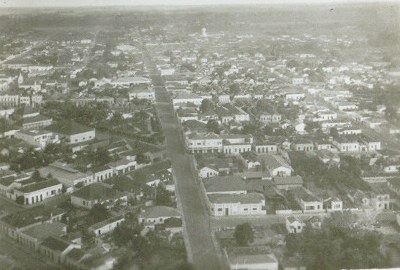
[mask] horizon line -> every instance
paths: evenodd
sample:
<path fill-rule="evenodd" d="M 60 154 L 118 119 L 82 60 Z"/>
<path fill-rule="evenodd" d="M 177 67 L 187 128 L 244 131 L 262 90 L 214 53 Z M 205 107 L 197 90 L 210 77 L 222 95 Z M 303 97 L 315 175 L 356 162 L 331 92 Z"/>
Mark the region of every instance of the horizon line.
<path fill-rule="evenodd" d="M 29 8 L 77 8 L 75 7 L 84 8 L 100 8 L 104 7 L 111 8 L 119 8 L 123 7 L 134 8 L 179 8 L 202 7 L 211 7 L 220 6 L 218 7 L 228 6 L 232 7 L 237 6 L 267 6 L 272 5 L 276 6 L 283 5 L 281 6 L 294 5 L 318 5 L 341 4 L 345 5 L 352 4 L 359 4 L 363 3 L 368 4 L 394 4 L 392 3 L 400 4 L 399 1 L 393 0 L 324 0 L 320 1 L 316 0 L 286 0 L 282 1 L 276 0 L 269 0 L 265 1 L 261 0 L 255 0 L 247 2 L 236 2 L 241 0 L 234 0 L 235 2 L 231 3 L 221 2 L 217 1 L 205 3 L 201 3 L 201 1 L 191 2 L 187 4 L 181 3 L 168 3 L 168 1 L 164 1 L 161 3 L 135 3 L 131 4 L 114 1 L 107 3 L 101 1 L 94 3 L 73 4 L 71 5 L 65 3 L 60 5 L 52 3 L 43 3 L 35 4 L 35 2 L 31 1 L 26 5 L 19 4 L 15 4 L 15 1 L 8 6 L 7 2 L 0 3 L 0 9 L 10 9 L 14 8 L 18 9 Z M 67 1 L 70 3 L 75 1 Z M 26 0 L 20 0 L 24 2 Z M 86 2 L 84 0 L 80 2 Z"/>

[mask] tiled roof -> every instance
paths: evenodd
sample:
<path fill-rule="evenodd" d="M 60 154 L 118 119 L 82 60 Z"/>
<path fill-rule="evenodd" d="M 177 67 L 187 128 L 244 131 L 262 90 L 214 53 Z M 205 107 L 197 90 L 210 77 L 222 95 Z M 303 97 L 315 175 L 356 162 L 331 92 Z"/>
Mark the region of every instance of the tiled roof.
<path fill-rule="evenodd" d="M 149 218 L 168 217 L 180 217 L 181 215 L 178 209 L 172 207 L 164 206 L 156 206 L 152 207 L 145 209 L 145 212 L 140 214 L 141 217 L 144 218 Z"/>
<path fill-rule="evenodd" d="M 208 195 L 208 198 L 211 203 L 219 203 L 221 204 L 226 203 L 230 203 L 251 204 L 256 204 L 261 203 L 265 199 L 263 195 L 259 193 L 249 193 L 247 194 L 212 194 Z"/>
<path fill-rule="evenodd" d="M 60 121 L 55 124 L 48 127 L 46 128 L 54 132 L 66 135 L 72 135 L 87 132 L 95 130 L 93 129 L 95 128 L 88 127 L 77 123 L 72 121 Z"/>
<path fill-rule="evenodd" d="M 301 185 L 303 184 L 303 180 L 301 176 L 287 176 L 285 177 L 274 177 L 273 181 L 274 181 L 276 185 Z"/>
<path fill-rule="evenodd" d="M 107 187 L 100 183 L 95 183 L 84 187 L 72 193 L 71 196 L 78 197 L 87 200 L 91 201 L 92 200 L 99 200 L 104 201 L 110 199 L 114 199 L 118 198 L 122 196 L 119 192 L 111 188 Z"/>
<path fill-rule="evenodd" d="M 63 251 L 69 247 L 70 243 L 62 239 L 56 237 L 50 236 L 43 241 L 41 245 L 50 249 L 62 252 Z"/>
<path fill-rule="evenodd" d="M 51 180 L 42 181 L 20 188 L 19 191 L 25 193 L 29 193 L 35 191 L 36 191 L 50 187 L 56 186 L 61 184 L 56 180 L 54 179 L 49 179 Z"/>
<path fill-rule="evenodd" d="M 216 193 L 220 192 L 239 191 L 245 191 L 246 187 L 245 183 L 240 176 L 217 176 L 215 177 L 203 180 L 203 181 L 206 192 L 211 192 Z"/>

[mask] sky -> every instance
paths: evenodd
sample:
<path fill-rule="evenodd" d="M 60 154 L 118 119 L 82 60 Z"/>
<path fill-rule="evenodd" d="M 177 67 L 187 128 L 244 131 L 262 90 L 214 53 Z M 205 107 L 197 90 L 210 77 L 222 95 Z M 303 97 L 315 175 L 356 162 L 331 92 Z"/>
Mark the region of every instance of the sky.
<path fill-rule="evenodd" d="M 161 5 L 168 6 L 213 5 L 223 5 L 230 4 L 228 5 L 249 4 L 284 4 L 315 3 L 336 3 L 357 2 L 396 2 L 396 0 L 0 0 L 0 7 L 59 7 L 66 6 L 64 7 L 87 6 L 157 6 Z"/>

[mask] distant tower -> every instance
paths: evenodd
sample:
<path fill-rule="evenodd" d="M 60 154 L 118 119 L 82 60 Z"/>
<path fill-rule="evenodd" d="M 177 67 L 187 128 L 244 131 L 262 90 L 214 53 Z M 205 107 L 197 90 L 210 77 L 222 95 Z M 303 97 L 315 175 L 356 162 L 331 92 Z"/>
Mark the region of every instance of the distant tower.
<path fill-rule="evenodd" d="M 207 34 L 206 29 L 204 26 L 202 29 L 202 35 L 203 37 L 207 37 Z"/>
<path fill-rule="evenodd" d="M 20 73 L 18 77 L 18 85 L 21 85 L 23 83 L 24 79 L 21 73 Z"/>

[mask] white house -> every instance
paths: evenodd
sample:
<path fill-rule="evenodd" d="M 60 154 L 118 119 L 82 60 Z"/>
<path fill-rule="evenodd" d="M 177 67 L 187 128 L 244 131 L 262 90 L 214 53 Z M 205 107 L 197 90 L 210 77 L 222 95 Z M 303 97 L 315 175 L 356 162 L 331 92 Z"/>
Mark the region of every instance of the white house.
<path fill-rule="evenodd" d="M 192 103 L 198 106 L 202 104 L 203 99 L 202 97 L 192 93 L 189 93 L 179 92 L 172 98 L 173 104 L 175 107 L 177 104 L 188 103 Z"/>
<path fill-rule="evenodd" d="M 255 151 L 258 153 L 277 153 L 278 149 L 278 145 L 274 143 L 264 142 L 256 142 L 255 147 Z"/>
<path fill-rule="evenodd" d="M 265 154 L 266 155 L 261 155 L 262 161 L 264 163 L 265 167 L 269 172 L 272 177 L 279 176 L 291 176 L 292 171 L 293 171 L 291 166 L 281 157 L 277 155 Z"/>
<path fill-rule="evenodd" d="M 46 199 L 52 197 L 59 195 L 62 191 L 62 184 L 56 180 L 52 179 L 48 180 L 39 182 L 33 184 L 27 185 L 19 189 L 14 189 L 15 198 L 22 196 L 24 199 L 24 204 L 29 205 L 41 202 Z"/>
<path fill-rule="evenodd" d="M 84 126 L 75 122 L 71 121 L 61 121 L 47 128 L 51 131 L 52 131 L 60 136 L 60 138 L 65 138 L 68 144 L 78 144 L 84 142 L 90 141 L 95 139 L 95 129 L 90 127 Z"/>
<path fill-rule="evenodd" d="M 119 216 L 114 216 L 112 217 L 92 225 L 88 228 L 89 232 L 93 232 L 96 236 L 99 236 L 111 232 L 122 223 L 125 219 L 122 215 L 117 215 Z"/>
<path fill-rule="evenodd" d="M 214 133 L 200 134 L 192 133 L 187 136 L 186 140 L 187 142 L 187 146 L 190 152 L 195 153 L 203 153 L 212 152 L 210 153 L 218 152 L 222 152 L 223 148 L 223 139 L 218 135 Z"/>
<path fill-rule="evenodd" d="M 259 119 L 260 121 L 261 122 L 266 124 L 271 123 L 279 123 L 282 119 L 282 115 L 278 114 L 274 114 L 265 113 L 261 114 Z"/>
<path fill-rule="evenodd" d="M 84 207 L 82 208 L 90 209 L 96 204 L 103 204 L 107 209 L 118 203 L 125 205 L 127 204 L 127 196 L 124 194 L 114 189 L 108 187 L 100 183 L 93 183 L 93 184 L 85 186 L 76 191 L 71 194 L 71 201 L 72 205 L 79 207 Z"/>
<path fill-rule="evenodd" d="M 315 212 L 323 211 L 323 200 L 322 200 L 318 198 L 310 191 L 304 188 L 300 189 L 295 190 L 295 199 L 298 203 L 304 212 L 308 212 L 317 211 Z"/>
<path fill-rule="evenodd" d="M 181 215 L 178 209 L 172 207 L 164 206 L 155 206 L 144 209 L 141 213 L 140 212 L 138 219 L 140 224 L 141 223 L 147 225 L 155 225 L 162 224 L 168 219 L 172 218 L 176 218 L 180 219 Z"/>
<path fill-rule="evenodd" d="M 48 143 L 59 143 L 59 139 L 57 134 L 53 134 L 53 132 L 44 130 L 35 129 L 31 129 L 29 130 L 22 130 L 18 131 L 15 133 L 15 137 L 20 139 L 33 146 L 42 149 L 44 149 Z"/>
<path fill-rule="evenodd" d="M 219 175 L 219 171 L 213 168 L 206 166 L 204 167 L 202 167 L 199 171 L 199 176 L 202 178 L 208 178 L 212 177 L 217 176 Z"/>
<path fill-rule="evenodd" d="M 154 90 L 147 88 L 142 88 L 140 89 L 136 89 L 130 90 L 128 94 L 129 100 L 130 101 L 131 101 L 136 98 L 137 99 L 145 99 L 151 101 L 155 101 L 155 94 Z"/>
<path fill-rule="evenodd" d="M 227 256 L 230 266 L 230 270 L 240 270 L 244 269 L 249 270 L 279 270 L 279 264 L 277 259 L 274 254 L 262 250 L 258 251 L 251 247 L 245 248 L 240 248 L 230 249 L 226 251 Z"/>
<path fill-rule="evenodd" d="M 289 233 L 301 233 L 303 230 L 305 226 L 305 223 L 303 222 L 298 218 L 294 216 L 288 216 L 290 217 L 286 217 L 285 224 L 286 222 L 286 228 Z"/>
<path fill-rule="evenodd" d="M 357 139 L 352 137 L 339 137 L 334 140 L 333 143 L 338 149 L 341 152 L 359 152 L 360 150 L 360 145 Z"/>
<path fill-rule="evenodd" d="M 151 83 L 150 79 L 144 77 L 136 76 L 134 77 L 122 77 L 112 81 L 109 83 L 115 87 L 126 87 L 138 85 L 148 85 Z"/>
<path fill-rule="evenodd" d="M 265 204 L 265 199 L 263 195 L 258 193 L 249 193 L 247 194 L 212 194 L 208 195 L 209 202 L 211 215 L 216 216 L 223 216 L 246 215 L 266 215 Z"/>

